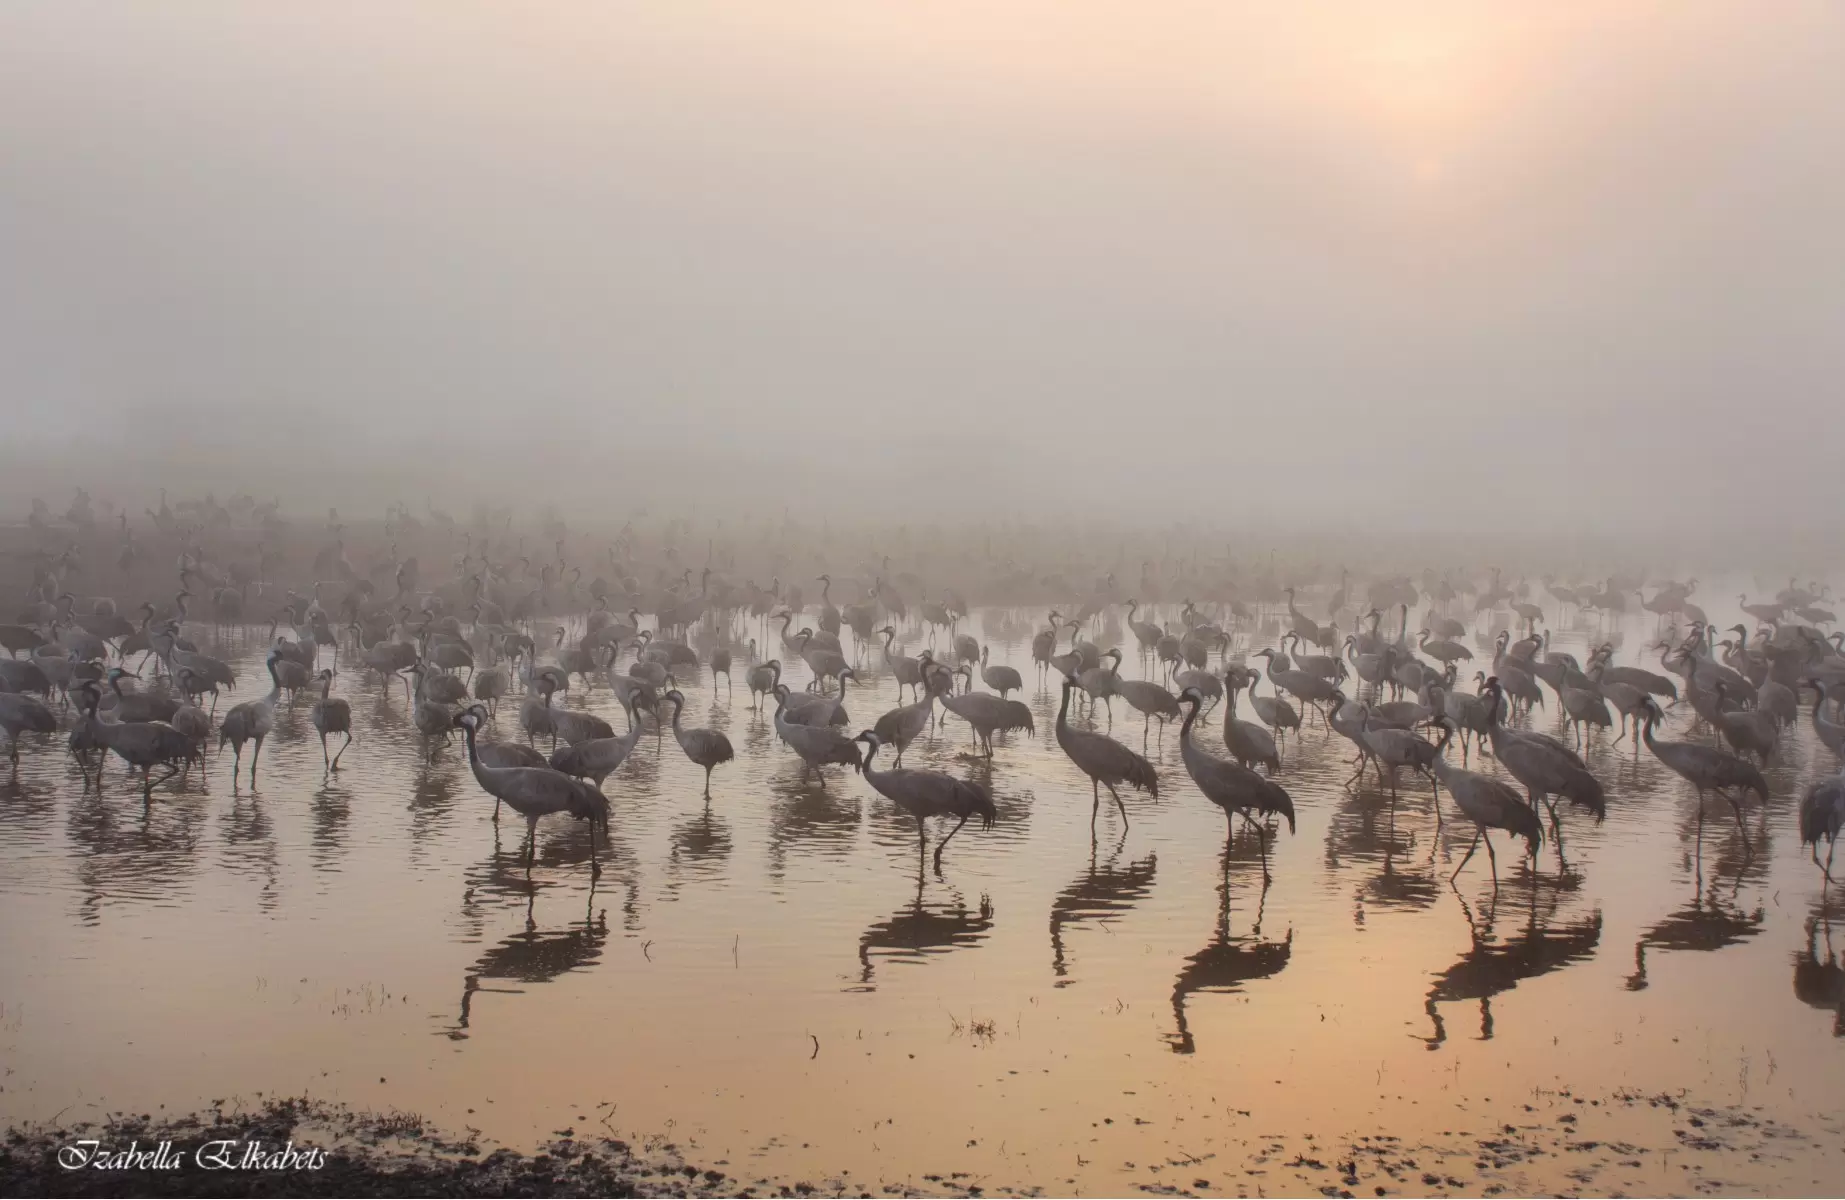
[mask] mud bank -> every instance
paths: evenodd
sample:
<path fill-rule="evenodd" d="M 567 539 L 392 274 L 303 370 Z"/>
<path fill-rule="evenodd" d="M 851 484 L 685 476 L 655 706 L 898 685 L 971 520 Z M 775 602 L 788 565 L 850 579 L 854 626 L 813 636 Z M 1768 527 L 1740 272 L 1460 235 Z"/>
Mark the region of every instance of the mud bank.
<path fill-rule="evenodd" d="M 410 1113 L 369 1113 L 306 1099 L 289 1099 L 247 1112 L 214 1111 L 177 1118 L 119 1115 L 99 1124 L 37 1125 L 10 1129 L 0 1150 L 0 1193 L 19 1196 L 723 1196 L 1056 1194 L 1058 1184 L 978 1179 L 950 1170 L 867 1190 L 862 1181 L 747 1179 L 683 1159 L 669 1142 L 638 1152 L 625 1141 L 566 1130 L 532 1153 L 483 1145 L 476 1134 L 438 1131 Z M 1328 1138 L 1300 1133 L 1247 1138 L 1238 1157 L 1176 1153 L 1157 1163 L 1123 1163 L 1123 1190 L 1155 1195 L 1320 1194 L 1330 1196 L 1553 1194 L 1571 1195 L 1836 1193 L 1845 1176 L 1845 1146 L 1836 1127 L 1799 1129 L 1742 1106 L 1702 1106 L 1682 1096 L 1624 1093 L 1588 1099 L 1562 1090 L 1505 1108 L 1493 1122 L 1411 1139 L 1381 1132 Z"/>

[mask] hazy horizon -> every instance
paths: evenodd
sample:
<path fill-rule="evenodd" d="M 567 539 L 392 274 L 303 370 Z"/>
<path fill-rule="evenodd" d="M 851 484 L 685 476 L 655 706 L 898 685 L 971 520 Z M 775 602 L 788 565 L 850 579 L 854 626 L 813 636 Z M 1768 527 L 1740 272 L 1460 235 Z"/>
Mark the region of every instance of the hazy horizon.
<path fill-rule="evenodd" d="M 41 2 L 0 12 L 0 355 L 10 418 L 0 501 L 15 520 L 35 493 L 60 510 L 77 482 L 129 503 L 155 486 L 282 496 L 291 506 L 507 503 L 625 512 L 639 505 L 824 516 L 1040 519 L 1062 511 L 1288 529 L 1489 530 L 1602 539 L 1679 525 L 1685 537 L 1771 537 L 1836 547 L 1836 437 L 1827 422 L 1845 354 L 1845 10 L 1826 4 L 1647 4 L 1549 9 L 1423 4 L 1228 9 L 1218 5 L 782 6 L 123 6 Z"/>

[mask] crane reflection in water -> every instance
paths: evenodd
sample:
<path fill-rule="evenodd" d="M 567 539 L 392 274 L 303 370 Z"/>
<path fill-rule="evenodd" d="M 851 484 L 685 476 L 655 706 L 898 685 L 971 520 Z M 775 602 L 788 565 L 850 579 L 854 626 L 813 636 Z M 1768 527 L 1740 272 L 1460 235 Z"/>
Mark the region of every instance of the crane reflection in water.
<path fill-rule="evenodd" d="M 1230 867 L 1236 852 L 1232 841 L 1223 850 L 1216 929 L 1210 944 L 1187 958 L 1174 984 L 1172 995 L 1175 1031 L 1164 1038 L 1175 1054 L 1193 1054 L 1196 1048 L 1186 1013 L 1187 999 L 1195 993 L 1240 993 L 1247 983 L 1279 974 L 1290 962 L 1293 945 L 1292 926 L 1281 941 L 1264 940 L 1261 933 L 1266 899 L 1272 880 L 1264 870 L 1255 915 L 1249 935 L 1233 937 L 1229 931 L 1232 890 Z"/>
<path fill-rule="evenodd" d="M 960 892 L 951 885 L 943 884 L 944 899 L 925 901 L 926 876 L 919 861 L 914 900 L 887 919 L 875 922 L 862 933 L 859 940 L 860 979 L 853 991 L 875 991 L 873 980 L 876 962 L 883 960 L 917 963 L 952 950 L 974 946 L 984 940 L 993 926 L 994 908 L 989 896 L 982 894 L 978 907 L 970 909 Z"/>
<path fill-rule="evenodd" d="M 594 910 L 595 891 L 592 885 L 583 920 L 554 930 L 538 930 L 529 900 L 525 928 L 483 952 L 465 974 L 457 1024 L 445 1032 L 455 1041 L 469 1038 L 475 996 L 482 992 L 517 995 L 526 989 L 516 986 L 491 986 L 495 981 L 513 984 L 547 983 L 567 973 L 587 969 L 600 960 L 609 932 L 606 913 Z"/>
<path fill-rule="evenodd" d="M 1806 923 L 1806 943 L 1793 957 L 1793 987 L 1796 998 L 1813 1008 L 1833 1013 L 1832 1036 L 1845 1038 L 1845 966 L 1841 966 L 1832 941 L 1831 910 L 1823 901 Z M 1824 947 L 1823 959 L 1820 952 L 1822 939 Z"/>
<path fill-rule="evenodd" d="M 1589 916 L 1553 927 L 1548 923 L 1558 905 L 1558 892 L 1547 889 L 1549 900 L 1541 905 L 1536 877 L 1531 877 L 1526 922 L 1518 935 L 1498 943 L 1492 937 L 1497 902 L 1497 887 L 1483 921 L 1476 921 L 1473 910 L 1457 890 L 1453 891 L 1469 927 L 1470 948 L 1457 962 L 1436 976 L 1424 1003 L 1433 1030 L 1426 1040 L 1429 1050 L 1439 1049 L 1448 1038 L 1439 1006 L 1445 1003 L 1478 1000 L 1480 1008 L 1480 1040 L 1490 1040 L 1495 1035 L 1491 999 L 1516 987 L 1520 982 L 1542 976 L 1591 957 L 1600 943 L 1603 921 L 1599 908 Z"/>
<path fill-rule="evenodd" d="M 1110 919 L 1128 912 L 1151 891 L 1157 867 L 1157 854 L 1150 852 L 1142 858 L 1118 865 L 1127 838 L 1124 832 L 1106 860 L 1098 864 L 1093 842 L 1087 870 L 1055 897 L 1052 903 L 1049 922 L 1053 972 L 1058 989 L 1075 982 L 1069 976 L 1064 937 L 1068 928 L 1092 921 L 1105 927 Z"/>

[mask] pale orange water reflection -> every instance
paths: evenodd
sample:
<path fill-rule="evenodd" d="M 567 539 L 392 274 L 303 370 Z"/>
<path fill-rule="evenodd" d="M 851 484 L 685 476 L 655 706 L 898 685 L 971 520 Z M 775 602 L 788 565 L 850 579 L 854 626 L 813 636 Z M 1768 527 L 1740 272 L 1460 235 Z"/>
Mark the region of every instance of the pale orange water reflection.
<path fill-rule="evenodd" d="M 1793 807 L 1808 780 L 1837 766 L 1802 726 L 1768 773 L 1774 798 L 1748 817 L 1753 857 L 1715 807 L 1698 843 L 1694 796 L 1649 756 L 1598 735 L 1587 757 L 1611 796 L 1605 825 L 1565 814 L 1566 870 L 1547 844 L 1532 874 L 1504 842 L 1496 897 L 1482 856 L 1448 885 L 1471 831 L 1449 815 L 1439 832 L 1427 784 L 1346 791 L 1346 745 L 1314 723 L 1282 752 L 1300 832 L 1277 840 L 1267 887 L 1253 837 L 1225 844 L 1225 821 L 1185 777 L 1175 728 L 1150 732 L 1162 797 L 1129 796 L 1129 827 L 1105 807 L 1092 840 L 1088 786 L 1049 736 L 1057 707 L 1021 644 L 993 645 L 993 658 L 1021 668 L 1039 735 L 1001 735 L 992 763 L 969 761 L 969 729 L 957 719 L 915 743 L 904 761 L 975 775 L 994 790 L 999 822 L 961 831 L 938 873 L 918 861 L 914 824 L 840 767 L 822 790 L 775 739 L 769 715 L 684 678 L 689 722 L 725 731 L 738 749 L 704 806 L 701 774 L 669 739 L 647 739 L 605 787 L 615 808 L 601 879 L 592 882 L 587 830 L 562 818 L 542 825 L 530 882 L 519 854 L 523 822 L 496 825 L 456 743 L 427 763 L 401 691 L 342 672 L 359 737 L 337 777 L 326 776 L 306 710 L 283 708 L 255 790 L 231 785 L 228 758 L 147 812 L 113 764 L 102 796 L 85 791 L 68 757 L 29 742 L 19 774 L 0 790 L 2 1112 L 8 1120 L 193 1106 L 223 1097 L 294 1092 L 406 1109 L 520 1145 L 570 1125 L 637 1138 L 658 1133 L 735 1175 L 922 1183 L 926 1173 L 966 1171 L 965 1182 L 1118 1192 L 1163 1163 L 1205 1160 L 1226 1181 L 1246 1140 L 1264 1132 L 1429 1134 L 1463 1128 L 1556 1089 L 1678 1091 L 1799 1123 L 1845 1101 L 1841 973 L 1818 877 L 1794 835 Z M 1738 1168 L 1753 1186 L 1803 1190 L 1838 1175 L 1831 1147 Z M 896 703 L 896 684 L 872 654 L 848 702 L 857 728 Z M 245 696 L 255 691 L 260 640 L 232 634 Z M 606 690 L 569 698 L 623 725 Z M 1114 732 L 1138 745 L 1141 720 L 1120 714 Z M 1629 662 L 1647 627 L 1636 617 L 1626 629 Z M 516 710 L 505 705 L 492 735 L 512 736 Z"/>

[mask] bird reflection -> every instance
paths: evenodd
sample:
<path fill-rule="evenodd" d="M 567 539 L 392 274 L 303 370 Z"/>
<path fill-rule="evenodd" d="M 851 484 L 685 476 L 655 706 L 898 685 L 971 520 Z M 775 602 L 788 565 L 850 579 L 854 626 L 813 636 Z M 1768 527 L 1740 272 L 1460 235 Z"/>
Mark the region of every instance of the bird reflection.
<path fill-rule="evenodd" d="M 1752 913 L 1724 903 L 1714 885 L 1709 890 L 1695 893 L 1691 904 L 1661 920 L 1641 936 L 1635 947 L 1635 973 L 1625 982 L 1629 991 L 1640 991 L 1648 987 L 1646 953 L 1650 947 L 1671 951 L 1715 951 L 1740 942 L 1758 933 L 1766 915 L 1759 905 Z"/>
<path fill-rule="evenodd" d="M 1841 967 L 1833 947 L 1829 909 L 1823 907 L 1806 922 L 1806 946 L 1794 955 L 1793 987 L 1796 998 L 1809 1006 L 1833 1013 L 1832 1035 L 1845 1038 L 1845 967 Z M 1824 958 L 1820 957 L 1820 939 L 1824 938 Z"/>
<path fill-rule="evenodd" d="M 1222 857 L 1222 876 L 1216 933 L 1210 944 L 1188 958 L 1175 981 L 1172 998 L 1176 1031 L 1164 1037 L 1175 1053 L 1194 1054 L 1195 1044 L 1186 1016 L 1186 999 L 1193 993 L 1240 993 L 1247 982 L 1273 977 L 1287 967 L 1291 957 L 1293 932 L 1291 926 L 1283 941 L 1266 941 L 1261 938 L 1261 927 L 1270 878 L 1264 873 L 1250 935 L 1232 938 L 1229 927 L 1231 897 L 1230 872 L 1232 849 L 1227 844 Z"/>
<path fill-rule="evenodd" d="M 350 814 L 351 793 L 346 788 L 330 784 L 316 792 L 312 805 L 313 831 L 312 835 L 313 863 L 317 870 L 334 869 L 343 851 Z"/>
<path fill-rule="evenodd" d="M 105 900 L 136 899 L 167 901 L 181 892 L 183 884 L 194 871 L 204 810 L 193 804 L 162 804 L 128 814 L 107 803 L 100 792 L 88 791 L 73 802 L 65 827 L 70 844 L 82 852 L 74 868 L 81 888 L 77 919 L 84 925 L 98 925 Z"/>
<path fill-rule="evenodd" d="M 410 805 L 411 811 L 410 835 L 413 848 L 420 849 L 445 830 L 452 818 L 456 803 L 455 786 L 459 774 L 453 763 L 445 762 L 431 764 L 425 761 L 419 764 Z"/>
<path fill-rule="evenodd" d="M 688 873 L 711 877 L 721 877 L 732 850 L 730 825 L 707 805 L 698 815 L 674 824 L 671 834 L 671 852 L 668 865 L 674 881 L 668 887 L 669 894 L 677 891 L 682 874 Z"/>
<path fill-rule="evenodd" d="M 978 909 L 970 911 L 960 893 L 951 886 L 944 886 L 948 897 L 938 902 L 925 903 L 925 873 L 919 860 L 914 900 L 889 918 L 872 924 L 859 938 L 860 978 L 858 991 L 873 991 L 874 961 L 880 959 L 919 962 L 930 956 L 973 945 L 985 939 L 993 924 L 994 911 L 990 898 L 983 893 Z"/>
<path fill-rule="evenodd" d="M 260 876 L 259 908 L 271 911 L 279 901 L 280 881 L 279 851 L 268 806 L 252 792 L 239 796 L 234 794 L 232 805 L 221 817 L 225 847 L 224 866 L 229 873 Z"/>
<path fill-rule="evenodd" d="M 1049 924 L 1056 987 L 1069 986 L 1063 934 L 1066 927 L 1091 920 L 1102 921 L 1109 917 L 1128 912 L 1151 891 L 1156 869 L 1156 854 L 1150 853 L 1141 859 L 1117 866 L 1126 835 L 1125 831 L 1105 862 L 1098 866 L 1094 844 L 1087 870 L 1055 897 L 1052 903 Z"/>
<path fill-rule="evenodd" d="M 1548 903 L 1540 905 L 1536 880 L 1533 876 L 1526 926 L 1518 936 L 1496 945 L 1491 939 L 1495 912 L 1490 906 L 1485 920 L 1477 923 L 1470 905 L 1455 892 L 1469 926 L 1471 947 L 1460 960 L 1436 977 L 1424 1004 L 1432 1025 L 1432 1034 L 1426 1039 L 1429 1050 L 1438 1049 L 1446 1040 L 1446 1031 L 1438 1004 L 1478 999 L 1481 1014 L 1480 1041 L 1493 1038 L 1492 997 L 1515 988 L 1519 982 L 1550 973 L 1593 956 L 1602 932 L 1602 915 L 1598 909 L 1589 917 L 1552 928 L 1546 924 L 1558 904 L 1554 891 Z"/>
<path fill-rule="evenodd" d="M 770 814 L 769 847 L 771 873 L 778 877 L 784 873 L 788 851 L 802 846 L 829 857 L 844 856 L 853 847 L 861 817 L 861 801 L 856 797 L 839 796 L 797 776 L 784 774 L 771 778 L 769 787 L 775 798 Z"/>
<path fill-rule="evenodd" d="M 583 920 L 552 931 L 538 930 L 529 904 L 525 929 L 482 953 L 465 976 L 457 1025 L 446 1032 L 451 1039 L 462 1040 L 469 1036 L 474 998 L 478 992 L 520 995 L 524 988 L 484 986 L 483 981 L 508 981 L 521 984 L 547 983 L 566 973 L 586 968 L 599 960 L 609 933 L 605 914 L 594 910 L 595 890 L 593 883 Z"/>

